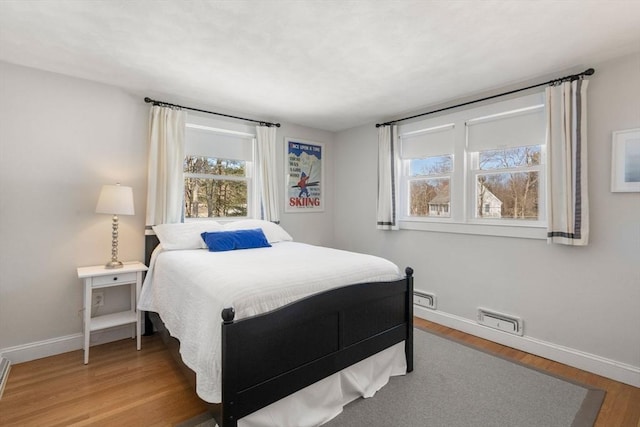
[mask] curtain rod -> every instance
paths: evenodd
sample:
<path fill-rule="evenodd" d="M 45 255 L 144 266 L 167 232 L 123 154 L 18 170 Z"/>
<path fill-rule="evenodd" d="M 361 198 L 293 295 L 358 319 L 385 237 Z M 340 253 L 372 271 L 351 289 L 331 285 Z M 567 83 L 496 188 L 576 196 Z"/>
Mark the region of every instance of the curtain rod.
<path fill-rule="evenodd" d="M 214 112 L 209 111 L 195 108 L 183 106 L 162 101 L 154 100 L 146 96 L 143 100 L 147 103 L 153 103 L 153 105 L 178 108 L 200 112 L 209 114 L 222 116 L 235 119 L 252 122 L 258 123 L 265 126 L 270 127 L 274 126 L 279 127 L 282 125 L 279 123 L 274 123 L 246 118 L 230 115 Z"/>
<path fill-rule="evenodd" d="M 592 76 L 595 72 L 594 68 L 590 68 L 578 74 L 571 75 L 556 79 L 551 80 L 547 82 L 532 85 L 527 87 L 521 88 L 471 101 L 466 102 L 456 105 L 439 109 L 432 111 L 411 116 L 375 125 L 377 128 L 381 126 L 387 126 L 403 121 L 452 109 L 487 100 L 512 94 L 541 86 L 558 84 L 565 81 L 571 81 L 579 79 L 585 76 Z"/>

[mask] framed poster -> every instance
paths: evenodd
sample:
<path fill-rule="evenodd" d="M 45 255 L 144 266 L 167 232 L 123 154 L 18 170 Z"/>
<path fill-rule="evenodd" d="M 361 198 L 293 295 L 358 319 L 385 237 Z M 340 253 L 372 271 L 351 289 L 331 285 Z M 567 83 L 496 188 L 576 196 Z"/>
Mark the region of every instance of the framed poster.
<path fill-rule="evenodd" d="M 313 142 L 295 138 L 285 137 L 285 176 L 286 189 L 285 212 L 319 212 L 324 210 L 324 165 L 323 161 L 324 143 Z"/>
<path fill-rule="evenodd" d="M 611 192 L 640 192 L 640 128 L 613 132 L 612 144 Z"/>

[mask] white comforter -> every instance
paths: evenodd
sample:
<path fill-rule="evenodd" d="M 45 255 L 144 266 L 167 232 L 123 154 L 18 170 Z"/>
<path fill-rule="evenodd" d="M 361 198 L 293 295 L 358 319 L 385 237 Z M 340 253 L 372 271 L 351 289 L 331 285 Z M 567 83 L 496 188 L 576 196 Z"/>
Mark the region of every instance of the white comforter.
<path fill-rule="evenodd" d="M 152 259 L 150 269 L 143 286 L 138 308 L 159 313 L 172 335 L 180 341 L 180 352 L 183 360 L 196 374 L 196 392 L 203 400 L 214 403 L 221 402 L 221 314 L 222 308 L 233 307 L 238 319 L 269 311 L 315 293 L 346 285 L 374 281 L 392 281 L 403 277 L 396 265 L 382 258 L 293 242 L 278 242 L 271 247 L 223 252 L 211 252 L 202 249 L 198 250 L 157 251 Z"/>

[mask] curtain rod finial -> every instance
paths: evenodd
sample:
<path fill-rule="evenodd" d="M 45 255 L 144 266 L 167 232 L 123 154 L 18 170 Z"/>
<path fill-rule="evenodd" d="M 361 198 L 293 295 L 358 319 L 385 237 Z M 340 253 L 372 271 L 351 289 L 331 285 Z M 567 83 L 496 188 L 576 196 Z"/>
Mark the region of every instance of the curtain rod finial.
<path fill-rule="evenodd" d="M 588 68 L 590 69 L 585 70 L 583 74 L 589 76 L 593 75 L 595 72 L 596 71 L 592 68 Z"/>

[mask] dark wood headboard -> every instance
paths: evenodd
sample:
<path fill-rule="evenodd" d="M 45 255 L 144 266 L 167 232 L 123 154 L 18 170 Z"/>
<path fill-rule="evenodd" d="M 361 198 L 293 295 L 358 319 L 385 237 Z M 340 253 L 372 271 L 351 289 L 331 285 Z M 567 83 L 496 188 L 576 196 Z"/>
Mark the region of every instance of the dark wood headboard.
<path fill-rule="evenodd" d="M 148 230 L 145 234 L 145 262 L 144 260 L 145 265 L 149 266 L 151 257 L 153 251 L 159 243 L 159 239 L 153 232 Z"/>
<path fill-rule="evenodd" d="M 154 250 L 159 243 L 159 240 L 153 231 L 147 230 L 145 233 L 145 258 L 144 262 L 146 266 L 150 266 L 150 262 L 151 256 Z M 149 312 L 144 312 L 144 324 L 145 336 L 152 335 L 154 331 L 153 325 L 149 316 Z"/>

